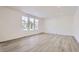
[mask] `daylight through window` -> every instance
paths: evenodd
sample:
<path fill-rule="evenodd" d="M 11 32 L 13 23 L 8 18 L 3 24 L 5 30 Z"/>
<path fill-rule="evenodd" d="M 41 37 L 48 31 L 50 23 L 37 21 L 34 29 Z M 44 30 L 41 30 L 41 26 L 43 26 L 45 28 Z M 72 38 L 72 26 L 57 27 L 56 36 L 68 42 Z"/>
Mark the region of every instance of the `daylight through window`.
<path fill-rule="evenodd" d="M 22 21 L 23 29 L 26 31 L 31 31 L 38 30 L 38 19 L 32 17 L 28 17 L 22 16 Z"/>

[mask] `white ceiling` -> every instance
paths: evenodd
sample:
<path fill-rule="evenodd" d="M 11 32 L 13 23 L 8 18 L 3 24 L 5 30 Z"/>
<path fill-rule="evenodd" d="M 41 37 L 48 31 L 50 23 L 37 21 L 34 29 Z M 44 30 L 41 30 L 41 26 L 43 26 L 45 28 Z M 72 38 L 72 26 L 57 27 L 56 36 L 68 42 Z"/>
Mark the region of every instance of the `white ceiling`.
<path fill-rule="evenodd" d="M 71 16 L 69 17 L 73 16 L 77 8 L 78 7 L 72 6 L 14 6 L 16 7 L 12 6 L 14 7 L 9 7 L 12 8 L 22 11 L 31 15 L 37 16 L 43 18 L 49 18 L 56 17 L 67 16 Z"/>

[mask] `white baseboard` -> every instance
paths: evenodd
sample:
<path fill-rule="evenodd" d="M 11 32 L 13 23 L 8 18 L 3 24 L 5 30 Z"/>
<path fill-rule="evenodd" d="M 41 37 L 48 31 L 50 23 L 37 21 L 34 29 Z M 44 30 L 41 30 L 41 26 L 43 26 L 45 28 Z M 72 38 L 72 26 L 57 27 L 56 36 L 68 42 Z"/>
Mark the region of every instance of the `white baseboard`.
<path fill-rule="evenodd" d="M 38 32 L 34 33 L 36 32 L 32 33 L 30 31 L 30 33 L 22 35 L 17 35 L 19 36 L 7 38 L 3 40 L 0 40 L 0 42 L 3 42 L 11 40 L 17 39 L 25 37 L 31 36 L 43 33 L 44 32 Z"/>
<path fill-rule="evenodd" d="M 67 34 L 63 33 L 65 34 L 59 33 L 49 33 L 51 34 L 55 34 L 62 35 L 73 36 L 75 35 L 72 34 Z M 46 32 L 44 33 L 48 33 L 50 32 Z"/>

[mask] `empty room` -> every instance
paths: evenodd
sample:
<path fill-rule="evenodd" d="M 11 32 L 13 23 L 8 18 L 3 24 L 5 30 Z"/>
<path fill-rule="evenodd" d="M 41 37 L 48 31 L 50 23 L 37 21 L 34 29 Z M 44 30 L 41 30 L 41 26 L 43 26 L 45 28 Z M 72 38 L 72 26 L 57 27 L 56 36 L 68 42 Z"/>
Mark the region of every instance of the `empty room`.
<path fill-rule="evenodd" d="M 77 6 L 0 6 L 0 52 L 79 52 L 79 7 Z"/>

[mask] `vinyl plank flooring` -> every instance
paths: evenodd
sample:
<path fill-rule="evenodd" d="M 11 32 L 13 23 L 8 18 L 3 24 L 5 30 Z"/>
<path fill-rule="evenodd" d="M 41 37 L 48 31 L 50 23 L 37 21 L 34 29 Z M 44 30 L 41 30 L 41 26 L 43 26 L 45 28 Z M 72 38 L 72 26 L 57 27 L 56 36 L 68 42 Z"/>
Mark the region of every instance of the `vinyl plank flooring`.
<path fill-rule="evenodd" d="M 4 42 L 1 42 L 0 45 L 0 52 L 79 52 L 79 45 L 76 41 L 72 36 L 58 35 L 54 34 L 50 34 L 42 33 L 43 34 L 35 35 L 30 37 L 26 37 L 17 39 Z"/>

